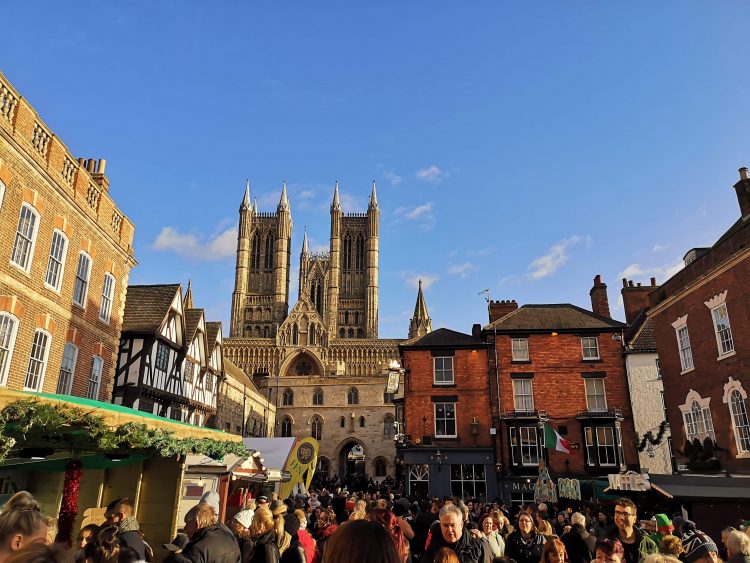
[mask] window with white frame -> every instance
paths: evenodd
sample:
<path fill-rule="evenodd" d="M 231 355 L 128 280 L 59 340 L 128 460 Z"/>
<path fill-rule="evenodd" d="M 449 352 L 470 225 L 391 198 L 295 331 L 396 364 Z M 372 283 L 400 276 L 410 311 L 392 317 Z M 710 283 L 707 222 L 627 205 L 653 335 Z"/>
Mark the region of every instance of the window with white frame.
<path fill-rule="evenodd" d="M 469 499 L 486 496 L 485 470 L 484 465 L 478 464 L 451 464 L 451 489 L 452 495 L 458 498 Z"/>
<path fill-rule="evenodd" d="M 100 306 L 99 319 L 108 324 L 110 322 L 115 285 L 115 279 L 113 275 L 107 272 L 104 277 L 103 286 L 102 297 Z"/>
<path fill-rule="evenodd" d="M 435 433 L 435 437 L 456 437 L 456 418 L 455 403 L 449 402 L 435 402 L 434 407 Z"/>
<path fill-rule="evenodd" d="M 85 308 L 86 301 L 90 277 L 92 261 L 90 256 L 85 252 L 81 251 L 77 268 L 74 287 L 73 302 L 80 307 Z"/>
<path fill-rule="evenodd" d="M 607 406 L 605 388 L 605 382 L 603 378 L 584 378 L 586 394 L 587 405 L 588 411 L 607 411 Z"/>
<path fill-rule="evenodd" d="M 41 391 L 46 370 L 49 352 L 51 338 L 50 334 L 43 330 L 37 329 L 34 335 L 24 387 L 26 390 L 35 391 Z"/>
<path fill-rule="evenodd" d="M 678 318 L 672 325 L 676 332 L 676 336 L 681 365 L 681 369 L 683 373 L 694 368 L 692 352 L 687 324 L 687 314 L 685 316 Z"/>
<path fill-rule="evenodd" d="M 589 360 L 600 359 L 598 343 L 598 337 L 581 337 L 582 352 L 582 356 L 584 360 Z"/>
<path fill-rule="evenodd" d="M 715 442 L 715 437 L 710 406 L 710 397 L 703 399 L 695 390 L 690 390 L 686 399 L 686 403 L 679 407 L 683 415 L 686 439 L 691 441 L 696 438 L 701 441 L 708 437 Z"/>
<path fill-rule="evenodd" d="M 67 342 L 64 347 L 63 357 L 58 381 L 57 390 L 57 394 L 71 394 L 73 379 L 77 362 L 78 348 L 73 342 Z"/>
<path fill-rule="evenodd" d="M 533 384 L 531 379 L 514 379 L 513 382 L 514 404 L 514 409 L 517 411 L 525 411 L 527 412 L 534 411 Z"/>
<path fill-rule="evenodd" d="M 94 355 L 92 362 L 92 368 L 87 391 L 87 398 L 97 400 L 98 398 L 104 362 L 101 357 Z"/>
<path fill-rule="evenodd" d="M 717 307 L 713 308 L 711 312 L 717 343 L 719 355 L 723 356 L 734 352 L 734 345 L 727 308 L 725 302 Z"/>
<path fill-rule="evenodd" d="M 514 465 L 529 466 L 537 466 L 540 459 L 541 443 L 538 432 L 538 428 L 535 424 L 534 426 L 514 426 L 510 427 L 511 460 Z"/>
<path fill-rule="evenodd" d="M 528 338 L 512 338 L 512 361 L 529 361 L 529 355 Z"/>
<path fill-rule="evenodd" d="M 443 357 L 434 357 L 434 382 L 436 385 L 445 384 L 453 384 L 454 382 L 453 357 L 449 356 Z"/>
<path fill-rule="evenodd" d="M 18 266 L 26 272 L 30 271 L 36 237 L 38 231 L 39 215 L 31 206 L 24 204 L 21 208 L 13 249 L 11 256 L 11 262 Z"/>
<path fill-rule="evenodd" d="M 746 453 L 750 452 L 750 423 L 747 412 L 745 399 L 737 388 L 731 391 L 729 405 L 738 453 Z"/>
<path fill-rule="evenodd" d="M 589 426 L 585 428 L 585 442 L 587 461 L 587 465 L 610 466 L 617 466 L 617 448 L 615 436 L 615 428 L 611 426 Z"/>
<path fill-rule="evenodd" d="M 12 357 L 18 324 L 16 317 L 8 313 L 0 313 L 0 385 L 5 385 L 7 381 L 7 377 Z"/>
<path fill-rule="evenodd" d="M 56 291 L 60 290 L 64 269 L 68 240 L 64 233 L 56 229 L 53 234 L 47 268 L 45 276 L 45 283 L 50 287 Z"/>

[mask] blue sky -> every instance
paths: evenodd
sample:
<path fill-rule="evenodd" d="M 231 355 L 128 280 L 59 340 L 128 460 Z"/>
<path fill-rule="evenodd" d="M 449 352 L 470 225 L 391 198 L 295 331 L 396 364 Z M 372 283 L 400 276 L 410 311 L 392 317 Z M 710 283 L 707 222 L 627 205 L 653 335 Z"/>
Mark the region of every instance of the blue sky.
<path fill-rule="evenodd" d="M 750 165 L 750 79 L 746 30 L 750 6 L 742 2 L 681 2 L 266 2 L 21 2 L 3 7 L 3 45 L 0 69 L 77 157 L 107 158 L 112 197 L 136 225 L 136 266 L 130 283 L 193 282 L 195 299 L 213 318 L 228 322 L 234 271 L 237 213 L 247 176 L 262 211 L 275 210 L 283 178 L 288 182 L 294 223 L 292 264 L 296 273 L 304 225 L 315 248 L 328 243 L 328 208 L 335 180 L 340 180 L 345 212 L 365 211 L 372 179 L 376 179 L 381 210 L 380 335 L 404 338 L 415 302 L 417 277 L 423 277 L 433 325 L 469 332 L 473 323 L 486 321 L 486 304 L 478 293 L 488 288 L 493 299 L 515 299 L 520 303 L 570 302 L 588 307 L 592 276 L 600 273 L 608 284 L 614 317 L 624 316 L 617 299 L 623 275 L 645 282 L 653 274 L 661 281 L 677 267 L 687 248 L 711 244 L 740 215 L 733 189 L 739 166 Z M 292 306 L 298 285 L 293 277 Z"/>

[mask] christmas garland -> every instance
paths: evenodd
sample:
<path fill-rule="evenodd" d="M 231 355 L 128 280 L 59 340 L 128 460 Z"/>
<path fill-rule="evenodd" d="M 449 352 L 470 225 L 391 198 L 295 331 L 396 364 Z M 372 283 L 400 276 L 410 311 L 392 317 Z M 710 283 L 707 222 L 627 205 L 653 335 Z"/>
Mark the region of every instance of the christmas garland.
<path fill-rule="evenodd" d="M 205 455 L 218 460 L 229 454 L 246 455 L 247 451 L 242 443 L 208 438 L 177 438 L 172 431 L 153 428 L 141 423 L 128 423 L 115 428 L 109 427 L 101 416 L 61 403 L 44 403 L 34 399 L 25 399 L 8 404 L 0 413 L 0 462 L 7 457 L 12 448 L 27 441 L 30 435 L 46 438 L 67 433 L 81 433 L 87 443 L 85 448 L 104 453 L 110 452 L 114 453 L 131 450 L 153 452 L 163 457 L 192 453 Z"/>
<path fill-rule="evenodd" d="M 668 426 L 668 422 L 665 420 L 660 423 L 657 435 L 655 437 L 651 431 L 647 431 L 641 439 L 638 433 L 635 434 L 635 444 L 638 452 L 643 452 L 646 448 L 648 443 L 654 446 L 658 445 L 662 440 Z"/>

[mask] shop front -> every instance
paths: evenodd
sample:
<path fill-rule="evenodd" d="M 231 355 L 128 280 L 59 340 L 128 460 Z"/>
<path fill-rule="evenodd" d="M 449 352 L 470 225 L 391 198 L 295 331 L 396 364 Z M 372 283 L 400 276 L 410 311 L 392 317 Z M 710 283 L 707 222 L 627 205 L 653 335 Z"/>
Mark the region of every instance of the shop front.
<path fill-rule="evenodd" d="M 405 469 L 407 493 L 422 498 L 452 496 L 465 499 L 487 500 L 491 501 L 498 496 L 497 479 L 495 471 L 493 450 L 488 448 L 406 448 L 402 450 Z"/>

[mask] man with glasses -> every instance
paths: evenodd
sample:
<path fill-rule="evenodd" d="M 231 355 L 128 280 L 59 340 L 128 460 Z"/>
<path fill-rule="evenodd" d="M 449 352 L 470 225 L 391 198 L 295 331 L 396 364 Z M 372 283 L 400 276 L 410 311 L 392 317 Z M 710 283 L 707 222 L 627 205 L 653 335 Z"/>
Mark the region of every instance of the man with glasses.
<path fill-rule="evenodd" d="M 622 543 L 625 553 L 625 558 L 624 563 L 637 563 L 643 558 L 650 554 L 659 554 L 659 549 L 655 542 L 648 537 L 643 531 L 635 526 L 637 519 L 637 508 L 634 502 L 628 498 L 621 498 L 616 501 L 614 516 L 615 529 L 610 536 L 611 539 L 617 539 Z"/>

